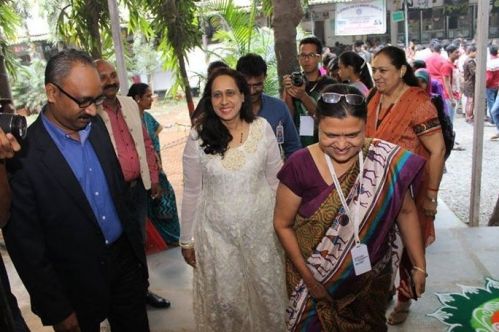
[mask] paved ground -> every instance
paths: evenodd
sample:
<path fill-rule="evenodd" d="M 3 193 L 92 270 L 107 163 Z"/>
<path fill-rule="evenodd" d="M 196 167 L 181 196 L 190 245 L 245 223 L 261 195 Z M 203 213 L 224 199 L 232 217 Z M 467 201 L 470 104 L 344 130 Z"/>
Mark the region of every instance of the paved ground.
<path fill-rule="evenodd" d="M 389 331 L 446 331 L 447 327 L 434 318 L 426 316 L 441 307 L 434 293 L 455 292 L 461 290 L 457 285 L 483 286 L 485 276 L 499 279 L 499 264 L 496 256 L 499 251 L 499 227 L 468 228 L 441 200 L 436 220 L 437 240 L 427 251 L 427 256 L 429 277 L 425 296 L 413 306 L 412 313 L 405 324 L 399 327 L 391 327 Z M 152 332 L 184 332 L 193 330 L 192 299 L 191 293 L 192 271 L 182 260 L 179 249 L 175 248 L 148 257 L 150 275 L 151 289 L 173 301 L 172 309 L 164 310 L 150 310 L 149 315 Z M 183 105 L 178 105 L 173 109 L 161 110 L 156 108 L 153 113 L 165 127 L 162 135 L 164 167 L 180 201 L 182 196 L 181 184 L 182 176 L 181 158 L 189 121 Z M 4 250 L 1 250 L 7 265 L 14 291 L 18 297 L 22 311 L 32 331 L 37 332 L 52 330 L 42 327 L 38 318 L 30 312 L 29 298 L 12 265 Z M 460 204 L 467 204 L 466 200 Z"/>

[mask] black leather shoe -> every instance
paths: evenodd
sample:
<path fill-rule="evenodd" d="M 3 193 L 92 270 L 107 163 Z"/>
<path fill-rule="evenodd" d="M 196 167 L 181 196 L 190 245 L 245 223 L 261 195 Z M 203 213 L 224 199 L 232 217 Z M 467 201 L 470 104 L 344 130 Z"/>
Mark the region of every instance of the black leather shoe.
<path fill-rule="evenodd" d="M 146 303 L 151 306 L 155 308 L 168 308 L 171 306 L 171 302 L 153 293 L 148 291 L 146 295 Z"/>

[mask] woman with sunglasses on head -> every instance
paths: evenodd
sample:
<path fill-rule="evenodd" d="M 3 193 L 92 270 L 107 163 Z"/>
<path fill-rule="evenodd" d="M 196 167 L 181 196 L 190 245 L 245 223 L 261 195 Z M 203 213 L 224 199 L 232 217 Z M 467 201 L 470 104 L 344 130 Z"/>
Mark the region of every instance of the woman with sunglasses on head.
<path fill-rule="evenodd" d="M 161 188 L 161 193 L 159 197 L 155 198 L 148 197 L 148 217 L 154 227 L 146 227 L 147 232 L 146 243 L 146 251 L 151 253 L 159 251 L 166 248 L 166 245 L 178 245 L 180 233 L 180 228 L 175 193 L 162 167 L 161 149 L 160 145 L 159 134 L 163 129 L 162 125 L 147 111 L 151 108 L 153 97 L 151 88 L 146 83 L 135 83 L 129 88 L 128 96 L 132 97 L 137 103 L 144 124 L 148 134 L 152 141 L 159 169 L 159 180 Z"/>
<path fill-rule="evenodd" d="M 376 53 L 373 59 L 372 66 L 374 82 L 377 89 L 368 103 L 368 112 L 366 132 L 368 136 L 382 139 L 412 151 L 427 160 L 423 173 L 421 189 L 415 198 L 424 246 L 428 246 L 435 240 L 434 219 L 437 212 L 437 197 L 444 166 L 445 145 L 437 112 L 430 99 L 428 94 L 419 87 L 419 83 L 405 57 L 405 53 L 402 49 L 392 46 L 387 46 Z M 399 292 L 398 301 L 389 317 L 388 322 L 393 325 L 402 323 L 407 317 L 411 302 L 410 298 Z M 402 254 L 400 263 L 401 271 L 401 280 L 407 280 L 402 270 L 408 264 L 406 255 Z"/>
<path fill-rule="evenodd" d="M 356 53 L 351 51 L 347 51 L 342 53 L 339 57 L 338 63 L 339 69 L 338 73 L 340 77 L 343 82 L 347 81 L 351 85 L 357 88 L 366 98 L 369 93 L 369 91 L 373 86 L 373 82 L 369 70 L 368 65 L 362 57 Z"/>
<path fill-rule="evenodd" d="M 239 331 L 243 332 L 280 331 L 285 330 L 285 305 L 286 301 L 284 271 L 282 252 L 274 232 L 272 223 L 275 194 L 278 182 L 276 175 L 282 165 L 279 148 L 273 130 L 266 120 L 255 116 L 252 110 L 250 91 L 245 78 L 237 71 L 222 67 L 211 75 L 204 90 L 200 111 L 193 120 L 193 129 L 186 144 L 183 158 L 184 180 L 184 194 L 182 206 L 181 241 L 182 253 L 186 262 L 194 268 L 194 312 L 196 331 Z"/>
<path fill-rule="evenodd" d="M 280 181 L 274 215 L 274 226 L 287 256 L 286 274 L 289 299 L 288 310 L 288 331 L 387 331 L 385 315 L 391 283 L 391 249 L 389 239 L 393 232 L 395 222 L 399 226 L 413 265 L 410 272 L 414 284 L 404 284 L 400 289 L 408 296 L 419 297 L 425 291 L 425 261 L 416 210 L 409 188 L 416 179 L 424 164 L 424 159 L 393 144 L 377 139 L 366 138 L 365 132 L 367 113 L 365 99 L 357 88 L 343 84 L 328 85 L 321 93 L 316 110 L 319 132 L 319 142 L 294 153 L 285 164 L 278 175 Z"/>

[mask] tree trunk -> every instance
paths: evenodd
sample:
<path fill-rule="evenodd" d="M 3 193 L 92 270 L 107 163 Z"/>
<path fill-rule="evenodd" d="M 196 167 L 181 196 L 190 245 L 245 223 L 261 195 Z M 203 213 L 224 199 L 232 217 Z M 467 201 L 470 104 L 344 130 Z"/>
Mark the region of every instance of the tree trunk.
<path fill-rule="evenodd" d="M 488 223 L 488 226 L 499 226 L 499 195 L 498 198 L 496 202 L 496 204 L 490 219 Z"/>
<path fill-rule="evenodd" d="M 86 20 L 89 33 L 88 40 L 88 46 L 90 46 L 90 54 L 93 59 L 102 59 L 102 44 L 101 37 L 99 29 L 100 25 L 99 20 L 101 9 L 97 2 L 91 0 L 87 0 L 86 3 L 87 12 L 86 15 Z"/>
<path fill-rule="evenodd" d="M 272 0 L 273 12 L 272 26 L 274 30 L 275 50 L 280 87 L 282 91 L 282 76 L 289 74 L 294 71 L 299 70 L 299 65 L 297 59 L 296 34 L 296 28 L 300 22 L 303 16 L 303 11 L 300 0 Z"/>
<path fill-rule="evenodd" d="M 178 59 L 179 65 L 180 74 L 182 79 L 182 81 L 184 88 L 185 96 L 187 104 L 190 117 L 192 117 L 192 115 L 195 109 L 191 90 L 190 85 L 187 74 L 184 57 L 181 51 L 177 49 L 175 49 L 175 53 Z"/>

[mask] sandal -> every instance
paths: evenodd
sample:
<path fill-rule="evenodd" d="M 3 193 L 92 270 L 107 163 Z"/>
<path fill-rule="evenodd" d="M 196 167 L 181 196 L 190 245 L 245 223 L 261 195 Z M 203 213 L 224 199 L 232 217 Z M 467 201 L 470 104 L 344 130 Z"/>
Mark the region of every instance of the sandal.
<path fill-rule="evenodd" d="M 390 314 L 386 322 L 390 325 L 398 325 L 404 322 L 407 318 L 409 314 L 410 302 L 406 303 L 404 302 L 402 303 L 398 302 Z"/>

